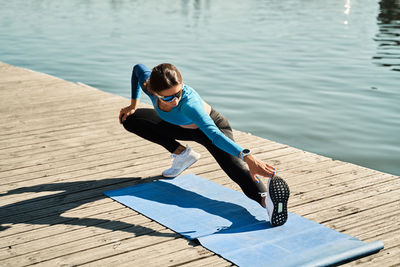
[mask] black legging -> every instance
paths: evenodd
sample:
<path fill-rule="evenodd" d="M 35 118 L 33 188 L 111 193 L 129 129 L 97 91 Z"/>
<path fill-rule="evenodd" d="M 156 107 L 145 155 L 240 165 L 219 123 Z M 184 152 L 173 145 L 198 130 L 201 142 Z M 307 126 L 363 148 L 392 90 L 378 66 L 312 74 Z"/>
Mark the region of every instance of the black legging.
<path fill-rule="evenodd" d="M 256 183 L 252 180 L 247 166 L 238 158 L 233 156 L 214 145 L 211 141 L 199 128 L 195 129 L 189 129 L 174 125 L 162 120 L 157 114 L 155 110 L 151 108 L 136 109 L 135 113 L 127 117 L 123 124 L 125 129 L 145 139 L 158 144 L 162 146 L 172 153 L 181 145 L 177 140 L 194 141 L 199 143 L 206 147 L 224 171 L 232 180 L 238 184 L 246 196 L 256 201 L 261 204 L 261 197 L 260 193 L 267 191 L 262 182 Z M 217 126 L 226 136 L 233 140 L 232 129 L 228 121 L 223 115 L 212 109 L 210 115 Z"/>

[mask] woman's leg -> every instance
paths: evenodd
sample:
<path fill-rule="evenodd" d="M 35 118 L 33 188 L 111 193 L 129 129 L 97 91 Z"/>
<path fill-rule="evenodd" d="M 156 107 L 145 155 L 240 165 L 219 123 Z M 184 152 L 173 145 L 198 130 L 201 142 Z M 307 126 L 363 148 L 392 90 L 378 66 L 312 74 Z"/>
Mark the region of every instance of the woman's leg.
<path fill-rule="evenodd" d="M 262 182 L 255 183 L 250 176 L 247 166 L 239 159 L 222 150 L 215 146 L 207 136 L 200 130 L 185 129 L 179 126 L 173 125 L 162 120 L 158 116 L 155 110 L 151 108 L 144 108 L 135 110 L 135 113 L 127 117 L 123 125 L 125 129 L 147 140 L 158 144 L 162 146 L 172 153 L 181 145 L 177 140 L 195 141 L 205 146 L 213 156 L 224 171 L 233 181 L 237 183 L 245 194 L 262 205 L 260 193 L 268 191 Z M 228 137 L 233 140 L 232 130 L 227 119 L 217 112 L 212 109 L 211 117 L 222 132 Z"/>
<path fill-rule="evenodd" d="M 261 181 L 259 183 L 255 183 L 251 177 L 248 169 L 244 162 L 240 159 L 220 149 L 212 143 L 208 137 L 202 132 L 198 129 L 198 133 L 199 134 L 195 135 L 195 140 L 205 146 L 207 149 L 213 156 L 224 171 L 232 180 L 238 184 L 247 197 L 248 197 L 263 205 L 262 200 L 261 193 L 268 191 Z M 226 118 L 214 110 L 213 109 L 210 115 L 220 130 L 228 137 L 233 140 L 232 128 Z"/>
<path fill-rule="evenodd" d="M 182 128 L 168 123 L 160 119 L 155 110 L 151 108 L 140 108 L 135 111 L 135 113 L 127 117 L 123 124 L 124 128 L 128 131 L 133 133 L 147 140 L 158 144 L 162 146 L 166 149 L 171 153 L 173 153 L 182 145 L 176 141 L 176 136 L 182 135 Z"/>
<path fill-rule="evenodd" d="M 137 109 L 135 113 L 127 117 L 126 121 L 123 124 L 126 130 L 136 134 L 147 140 L 161 145 L 173 154 L 174 159 L 171 167 L 163 171 L 162 174 L 165 177 L 175 177 L 196 162 L 200 158 L 200 154 L 197 153 L 190 148 L 182 146 L 176 139 L 185 140 L 192 140 L 192 134 L 193 130 L 183 128 L 179 126 L 173 125 L 162 120 L 159 117 L 154 109 Z"/>

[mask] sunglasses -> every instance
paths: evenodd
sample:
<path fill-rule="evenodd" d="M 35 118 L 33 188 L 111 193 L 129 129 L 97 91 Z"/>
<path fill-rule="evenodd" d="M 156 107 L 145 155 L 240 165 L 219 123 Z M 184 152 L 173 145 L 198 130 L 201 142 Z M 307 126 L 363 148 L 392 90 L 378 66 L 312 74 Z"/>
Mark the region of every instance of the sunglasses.
<path fill-rule="evenodd" d="M 157 95 L 158 98 L 165 102 L 171 102 L 176 98 L 180 98 L 183 88 L 182 86 L 182 89 L 180 91 L 175 94 L 168 96 L 161 96 Z"/>

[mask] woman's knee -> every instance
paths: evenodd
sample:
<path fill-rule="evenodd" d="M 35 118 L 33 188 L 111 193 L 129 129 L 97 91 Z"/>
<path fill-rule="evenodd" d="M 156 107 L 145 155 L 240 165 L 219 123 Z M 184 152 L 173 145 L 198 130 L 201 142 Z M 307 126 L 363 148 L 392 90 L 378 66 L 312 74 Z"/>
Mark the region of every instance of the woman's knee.
<path fill-rule="evenodd" d="M 135 114 L 130 114 L 132 115 L 127 116 L 125 120 L 122 123 L 123 127 L 128 131 L 132 132 L 133 128 L 133 125 L 135 125 L 134 120 L 135 120 L 133 116 Z"/>
<path fill-rule="evenodd" d="M 155 115 L 152 109 L 143 108 L 139 108 L 134 112 L 135 113 L 128 115 L 123 123 L 124 128 L 126 128 L 139 123 L 140 125 L 140 121 L 154 121 L 155 119 L 154 117 L 158 115 Z"/>
<path fill-rule="evenodd" d="M 158 130 L 159 126 L 158 126 L 161 121 L 154 109 L 144 108 L 140 108 L 142 109 L 137 109 L 133 114 L 129 115 L 123 123 L 124 128 L 128 131 L 134 133 L 138 134 L 138 132 L 146 132 L 151 131 Z"/>
<path fill-rule="evenodd" d="M 145 122 L 145 119 L 140 116 L 141 115 L 136 112 L 126 117 L 125 122 L 124 120 L 122 124 L 123 126 L 127 131 L 134 133 L 136 133 L 139 128 L 144 127 L 143 123 Z"/>

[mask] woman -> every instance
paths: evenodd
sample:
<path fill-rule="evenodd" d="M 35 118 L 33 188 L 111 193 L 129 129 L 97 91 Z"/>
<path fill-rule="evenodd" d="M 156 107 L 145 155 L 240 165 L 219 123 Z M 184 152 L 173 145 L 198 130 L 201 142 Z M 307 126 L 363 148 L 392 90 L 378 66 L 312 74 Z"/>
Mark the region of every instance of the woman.
<path fill-rule="evenodd" d="M 251 154 L 250 149 L 244 149 L 233 141 L 232 129 L 226 118 L 216 111 L 202 99 L 195 90 L 183 83 L 181 74 L 173 64 L 164 63 L 154 67 L 151 72 L 146 66 L 139 64 L 134 66 L 131 81 L 131 105 L 121 109 L 119 118 L 125 129 L 145 139 L 160 145 L 169 151 L 174 159 L 171 167 L 161 174 L 166 177 L 175 177 L 198 160 L 201 156 L 188 146 L 184 146 L 176 140 L 195 141 L 206 147 L 229 177 L 240 186 L 246 196 L 256 201 L 267 210 L 272 226 L 278 226 L 284 224 L 287 219 L 287 203 L 289 196 L 289 189 L 285 181 L 275 175 L 275 168 L 259 160 Z M 155 108 L 137 108 L 141 89 L 150 97 Z M 268 177 L 268 189 L 257 179 L 257 175 Z M 245 166 L 244 162 L 249 166 Z"/>

